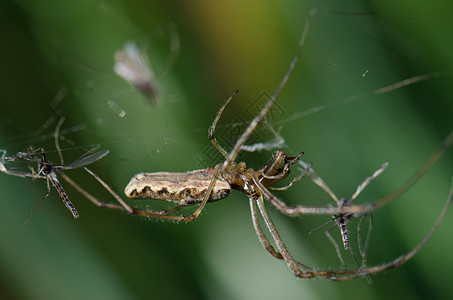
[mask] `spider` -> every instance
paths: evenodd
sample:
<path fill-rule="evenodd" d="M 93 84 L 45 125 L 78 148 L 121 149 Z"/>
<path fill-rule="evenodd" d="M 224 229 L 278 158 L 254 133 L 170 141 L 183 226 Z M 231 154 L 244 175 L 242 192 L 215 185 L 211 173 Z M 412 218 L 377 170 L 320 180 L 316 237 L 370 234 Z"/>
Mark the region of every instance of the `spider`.
<path fill-rule="evenodd" d="M 438 227 L 453 199 L 453 188 L 437 221 L 427 235 L 412 251 L 385 264 L 369 267 L 360 267 L 356 269 L 336 270 L 316 270 L 294 260 L 283 241 L 268 213 L 264 203 L 264 197 L 282 213 L 289 216 L 304 215 L 329 215 L 339 220 L 340 227 L 343 231 L 343 238 L 347 241 L 346 220 L 367 214 L 397 198 L 415 184 L 428 169 L 440 158 L 443 153 L 453 142 L 453 131 L 440 147 L 410 179 L 394 192 L 374 202 L 358 205 L 352 205 L 352 201 L 384 168 L 380 169 L 362 183 L 350 201 L 340 200 L 331 194 L 337 203 L 337 207 L 314 207 L 302 206 L 290 207 L 270 192 L 271 186 L 289 176 L 291 166 L 298 162 L 302 154 L 289 158 L 284 151 L 278 150 L 266 166 L 258 170 L 247 169 L 244 162 L 234 162 L 241 148 L 263 120 L 277 97 L 289 78 L 298 58 L 294 57 L 287 72 L 271 98 L 248 126 L 229 153 L 220 146 L 214 135 L 216 126 L 225 108 L 237 93 L 233 93 L 219 110 L 215 119 L 208 131 L 208 138 L 226 160 L 211 169 L 196 170 L 183 173 L 158 172 L 154 173 L 139 173 L 132 178 L 125 189 L 126 196 L 130 198 L 152 198 L 175 202 L 177 206 L 164 210 L 138 209 L 130 206 L 102 179 L 86 167 L 83 168 L 106 188 L 121 205 L 110 204 L 101 202 L 80 187 L 62 172 L 61 176 L 96 205 L 125 210 L 132 214 L 156 218 L 190 222 L 196 220 L 207 203 L 227 197 L 233 188 L 246 195 L 249 199 L 252 221 L 259 240 L 266 250 L 273 256 L 284 261 L 296 277 L 303 278 L 320 277 L 337 281 L 363 277 L 388 269 L 399 267 L 417 253 L 430 238 Z M 310 165 L 285 187 L 276 189 L 287 189 L 307 174 L 316 183 L 322 187 Z M 190 216 L 171 214 L 189 204 L 199 205 Z M 278 250 L 271 245 L 260 225 L 259 214 L 262 218 Z M 324 188 L 329 194 L 330 189 Z M 345 241 L 344 246 L 349 246 Z"/>

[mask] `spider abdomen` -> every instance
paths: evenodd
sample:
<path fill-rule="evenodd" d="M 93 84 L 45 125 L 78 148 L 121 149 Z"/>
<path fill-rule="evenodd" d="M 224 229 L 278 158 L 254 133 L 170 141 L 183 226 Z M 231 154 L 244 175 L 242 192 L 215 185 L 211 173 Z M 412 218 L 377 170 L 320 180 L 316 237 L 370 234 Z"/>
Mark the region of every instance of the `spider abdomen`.
<path fill-rule="evenodd" d="M 201 169 L 182 173 L 161 172 L 149 173 L 142 173 L 136 174 L 125 188 L 125 193 L 128 198 L 133 199 L 154 199 L 170 201 L 182 205 L 200 203 L 206 195 L 208 189 L 214 174 L 214 169 Z M 230 185 L 223 178 L 219 177 L 217 179 L 208 201 L 211 202 L 222 199 L 228 196 L 231 190 Z"/>

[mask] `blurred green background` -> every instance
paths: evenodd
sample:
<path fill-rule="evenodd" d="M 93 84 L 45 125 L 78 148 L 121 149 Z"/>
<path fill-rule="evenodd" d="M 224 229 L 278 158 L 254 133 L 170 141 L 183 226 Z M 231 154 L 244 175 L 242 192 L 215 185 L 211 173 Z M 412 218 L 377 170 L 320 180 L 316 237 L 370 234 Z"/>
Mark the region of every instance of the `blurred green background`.
<path fill-rule="evenodd" d="M 275 127 L 281 126 L 289 155 L 304 151 L 304 161 L 312 161 L 316 170 L 339 197 L 350 197 L 359 183 L 387 160 L 391 164 L 387 171 L 366 190 L 357 201 L 370 201 L 390 193 L 414 172 L 452 130 L 453 4 L 446 0 L 428 4 L 424 1 L 307 1 L 118 1 L 79 0 L 75 1 L 0 1 L 0 147 L 13 154 L 30 146 L 47 148 L 50 161 L 58 162 L 52 136 L 56 123 L 40 129 L 53 114 L 51 104 L 60 90 L 68 92 L 56 107 L 66 115 L 61 145 L 67 163 L 79 157 L 90 145 L 99 144 L 112 153 L 90 167 L 120 194 L 133 174 L 146 171 L 184 171 L 216 164 L 203 156 L 211 148 L 206 132 L 221 104 L 235 88 L 241 90 L 220 121 L 217 133 L 223 137 L 236 121 L 249 119 L 248 109 L 263 92 L 273 93 L 295 54 L 301 57 L 277 104 L 283 113 L 271 121 Z M 307 299 L 450 298 L 453 294 L 450 280 L 453 217 L 451 210 L 432 240 L 404 267 L 371 276 L 372 284 L 363 279 L 337 283 L 321 279 L 297 280 L 284 263 L 271 257 L 261 246 L 253 230 L 246 196 L 234 191 L 226 200 L 209 204 L 199 219 L 191 224 L 156 221 L 94 206 L 67 184 L 63 184 L 82 217 L 74 221 L 54 190 L 25 226 L 26 217 L 47 191 L 43 180 L 34 181 L 0 174 L 0 299 L 143 299 L 172 299 Z M 451 149 L 411 191 L 387 207 L 375 211 L 368 265 L 385 263 L 411 250 L 431 228 L 449 192 L 453 154 Z M 308 236 L 309 231 L 328 220 L 328 216 L 289 218 L 268 207 L 294 258 L 315 268 L 342 269 L 334 249 L 321 229 Z M 159 82 L 161 103 L 153 107 L 141 94 L 113 73 L 113 54 L 131 40 L 148 54 Z M 291 204 L 325 205 L 332 201 L 306 178 L 290 190 L 277 195 Z M 439 71 L 441 76 L 378 96 L 371 91 L 407 78 Z M 114 202 L 109 195 L 81 169 L 66 173 L 102 200 Z M 267 163 L 271 151 L 241 155 L 255 169 Z M 310 31 L 302 50 L 297 45 L 310 9 L 317 12 L 311 16 Z M 318 106 L 333 104 L 329 109 L 305 116 L 304 112 Z M 350 268 L 355 266 L 349 253 L 342 253 Z M 271 135 L 261 131 L 259 143 L 271 139 Z M 27 168 L 18 163 L 7 167 Z M 338 239 L 338 229 L 331 231 Z"/>

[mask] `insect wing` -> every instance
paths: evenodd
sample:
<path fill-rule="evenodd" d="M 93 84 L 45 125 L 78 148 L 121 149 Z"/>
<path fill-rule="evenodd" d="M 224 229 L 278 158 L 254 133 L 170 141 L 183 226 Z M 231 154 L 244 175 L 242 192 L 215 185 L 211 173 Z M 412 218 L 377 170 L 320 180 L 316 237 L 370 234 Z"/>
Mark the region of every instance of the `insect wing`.
<path fill-rule="evenodd" d="M 67 166 L 61 167 L 61 169 L 73 169 L 85 166 L 97 161 L 101 159 L 105 156 L 111 151 L 108 150 L 103 150 L 87 156 L 79 158 Z"/>
<path fill-rule="evenodd" d="M 123 48 L 115 53 L 115 63 L 114 70 L 116 74 L 131 84 L 149 99 L 154 99 L 157 94 L 157 84 L 153 71 L 151 70 L 149 62 L 145 54 L 141 52 L 133 42 L 128 42 Z"/>

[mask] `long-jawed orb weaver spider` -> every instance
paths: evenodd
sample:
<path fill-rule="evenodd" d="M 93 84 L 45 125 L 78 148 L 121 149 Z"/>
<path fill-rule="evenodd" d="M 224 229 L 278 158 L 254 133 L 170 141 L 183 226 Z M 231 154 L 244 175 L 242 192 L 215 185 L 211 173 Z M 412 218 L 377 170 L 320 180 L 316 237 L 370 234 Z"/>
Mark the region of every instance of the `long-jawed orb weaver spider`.
<path fill-rule="evenodd" d="M 211 169 L 197 170 L 184 173 L 169 173 L 165 172 L 151 173 L 140 173 L 133 177 L 125 190 L 127 196 L 133 198 L 141 198 L 152 197 L 177 203 L 178 205 L 166 210 L 137 209 L 130 206 L 106 183 L 98 176 L 86 167 L 83 167 L 96 179 L 119 201 L 121 205 L 103 203 L 78 186 L 75 182 L 62 173 L 62 177 L 70 183 L 85 196 L 97 205 L 128 211 L 133 214 L 157 218 L 190 222 L 197 219 L 207 202 L 219 200 L 227 196 L 232 188 L 240 191 L 246 195 L 249 199 L 253 224 L 257 235 L 264 248 L 274 257 L 284 260 L 295 276 L 302 278 L 320 277 L 337 281 L 363 277 L 385 270 L 399 267 L 417 253 L 430 238 L 438 227 L 453 199 L 452 190 L 444 207 L 438 219 L 430 231 L 412 251 L 385 264 L 369 267 L 363 266 L 356 269 L 330 270 L 316 270 L 296 261 L 289 252 L 268 213 L 264 203 L 264 197 L 283 214 L 293 216 L 305 214 L 314 215 L 328 215 L 345 220 L 368 213 L 391 202 L 413 186 L 442 155 L 445 150 L 453 144 L 453 131 L 442 144 L 410 179 L 394 192 L 374 202 L 358 205 L 339 201 L 338 207 L 312 207 L 300 205 L 295 207 L 288 206 L 269 191 L 270 186 L 288 176 L 292 165 L 298 161 L 302 154 L 295 157 L 287 157 L 284 151 L 279 150 L 266 166 L 256 171 L 247 168 L 244 162 L 236 163 L 235 161 L 241 148 L 263 120 L 277 97 L 289 78 L 297 60 L 296 56 L 283 79 L 270 99 L 241 135 L 229 154 L 219 145 L 214 136 L 216 126 L 225 108 L 237 92 L 233 93 L 219 110 L 215 119 L 208 132 L 208 136 L 211 142 L 225 158 L 224 162 Z M 190 216 L 171 214 L 187 204 L 199 204 Z M 309 165 L 287 186 L 282 189 L 286 189 L 305 175 L 309 175 L 316 184 L 314 172 Z M 271 244 L 265 235 L 260 224 L 259 215 L 261 215 L 278 251 Z M 356 196 L 373 178 L 367 180 L 357 189 Z"/>

